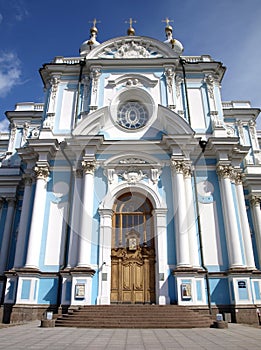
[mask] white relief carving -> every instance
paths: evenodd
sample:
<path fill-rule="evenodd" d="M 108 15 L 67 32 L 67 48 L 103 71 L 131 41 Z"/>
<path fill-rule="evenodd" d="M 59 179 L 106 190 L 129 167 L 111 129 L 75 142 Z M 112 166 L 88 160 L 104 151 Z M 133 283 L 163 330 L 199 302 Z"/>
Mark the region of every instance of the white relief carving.
<path fill-rule="evenodd" d="M 229 126 L 226 127 L 227 133 L 227 134 L 229 137 L 233 137 L 235 135 L 235 131 L 234 131 L 233 127 Z"/>
<path fill-rule="evenodd" d="M 119 173 L 119 178 L 120 177 L 126 181 L 130 184 L 135 184 L 143 179 L 147 177 L 148 176 L 141 171 L 142 170 L 137 171 L 133 170 L 134 171 L 125 171 L 124 173 L 120 174 Z"/>
<path fill-rule="evenodd" d="M 52 129 L 53 129 L 54 123 L 54 113 L 47 113 L 47 117 L 44 121 L 43 124 L 43 128 Z"/>
<path fill-rule="evenodd" d="M 134 79 L 128 79 L 126 83 L 126 87 L 138 86 L 137 85 L 139 84 L 139 80 L 136 78 Z"/>
<path fill-rule="evenodd" d="M 117 51 L 114 56 L 114 58 L 148 58 L 150 55 L 149 51 L 147 49 L 140 45 L 135 43 L 133 40 L 132 42 L 122 45 Z"/>
<path fill-rule="evenodd" d="M 205 78 L 205 82 L 206 82 L 209 95 L 210 98 L 213 99 L 214 99 L 214 86 L 215 80 L 212 74 L 210 74 Z"/>
<path fill-rule="evenodd" d="M 152 170 L 151 168 L 151 181 L 152 181 L 154 185 L 158 183 L 161 172 L 159 169 L 157 169 L 153 168 Z"/>
<path fill-rule="evenodd" d="M 181 85 L 183 81 L 182 77 L 180 75 L 176 75 L 175 77 L 176 91 L 176 95 L 178 99 L 180 97 L 180 93 Z"/>
<path fill-rule="evenodd" d="M 173 82 L 174 72 L 172 68 L 168 68 L 166 69 L 164 74 L 165 74 L 167 86 L 169 93 L 172 93 L 173 86 Z"/>
<path fill-rule="evenodd" d="M 32 128 L 31 134 L 31 138 L 35 139 L 39 137 L 40 131 L 38 128 L 34 128 L 33 130 Z"/>
<path fill-rule="evenodd" d="M 23 126 L 23 130 L 22 143 L 25 143 L 29 133 L 29 123 L 25 122 Z"/>
<path fill-rule="evenodd" d="M 107 169 L 107 174 L 106 174 L 108 178 L 109 183 L 112 184 L 114 180 L 114 178 L 115 170 L 113 169 Z"/>
<path fill-rule="evenodd" d="M 212 111 L 210 112 L 211 116 L 212 128 L 214 129 L 223 127 L 223 123 L 222 122 L 218 117 L 218 112 L 216 111 Z"/>
<path fill-rule="evenodd" d="M 254 120 L 250 120 L 248 124 L 249 126 L 249 130 L 252 141 L 253 147 L 253 149 L 259 149 L 259 148 L 256 132 L 256 122 Z"/>
<path fill-rule="evenodd" d="M 146 164 L 146 161 L 138 158 L 127 158 L 129 159 L 124 159 L 119 161 L 120 164 Z"/>
<path fill-rule="evenodd" d="M 242 143 L 244 146 L 245 142 L 245 137 L 244 132 L 243 125 L 242 121 L 238 120 L 240 121 L 236 121 L 238 122 L 236 123 L 239 135 L 241 141 L 241 145 Z"/>

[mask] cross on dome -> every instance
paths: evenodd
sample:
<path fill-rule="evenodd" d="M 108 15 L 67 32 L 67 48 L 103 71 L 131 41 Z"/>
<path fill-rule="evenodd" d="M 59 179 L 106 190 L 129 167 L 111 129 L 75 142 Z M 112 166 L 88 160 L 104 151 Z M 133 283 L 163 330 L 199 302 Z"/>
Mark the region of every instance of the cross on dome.
<path fill-rule="evenodd" d="M 132 26 L 133 23 L 137 23 L 137 21 L 131 18 L 128 19 L 130 20 L 125 21 L 125 23 L 129 23 L 129 27 L 127 33 L 130 37 L 130 35 L 135 35 L 135 30 Z"/>

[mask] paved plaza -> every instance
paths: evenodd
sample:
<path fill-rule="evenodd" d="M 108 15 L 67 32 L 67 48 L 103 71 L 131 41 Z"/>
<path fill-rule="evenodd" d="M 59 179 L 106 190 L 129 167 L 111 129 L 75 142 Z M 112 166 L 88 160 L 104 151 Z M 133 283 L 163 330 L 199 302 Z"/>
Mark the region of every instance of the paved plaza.
<path fill-rule="evenodd" d="M 104 349 L 130 349 L 135 350 L 146 349 L 150 350 L 171 349 L 209 349 L 213 350 L 217 349 L 249 349 L 261 349 L 261 329 L 237 324 L 229 324 L 229 329 L 216 329 L 212 328 L 206 329 L 94 329 L 60 328 L 43 328 L 39 327 L 39 321 L 35 321 L 30 323 L 18 326 L 11 326 L 0 329 L 0 349 L 16 350 L 29 349 L 67 350 L 68 349 L 78 350 L 87 349 L 99 350 Z"/>

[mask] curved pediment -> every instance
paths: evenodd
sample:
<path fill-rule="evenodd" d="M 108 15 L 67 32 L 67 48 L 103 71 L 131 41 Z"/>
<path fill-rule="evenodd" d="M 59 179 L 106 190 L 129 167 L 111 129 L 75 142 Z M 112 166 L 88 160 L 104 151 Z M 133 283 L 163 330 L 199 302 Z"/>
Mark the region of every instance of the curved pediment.
<path fill-rule="evenodd" d="M 96 47 L 88 53 L 87 58 L 108 59 L 118 59 L 125 58 L 129 59 L 142 58 L 154 58 L 179 57 L 175 50 L 171 49 L 168 45 L 164 43 L 149 37 L 131 36 L 125 36 L 112 39 L 105 42 Z"/>
<path fill-rule="evenodd" d="M 194 135 L 194 131 L 185 119 L 168 108 L 161 105 L 159 105 L 157 109 L 157 114 L 155 120 L 147 126 L 133 133 L 132 131 L 126 130 L 115 124 L 111 117 L 109 107 L 103 107 L 85 116 L 81 122 L 77 126 L 73 132 L 73 135 L 104 135 L 104 139 L 119 139 L 124 140 L 133 139 L 154 139 L 158 136 L 160 138 L 164 135 L 177 135 L 190 136 Z"/>

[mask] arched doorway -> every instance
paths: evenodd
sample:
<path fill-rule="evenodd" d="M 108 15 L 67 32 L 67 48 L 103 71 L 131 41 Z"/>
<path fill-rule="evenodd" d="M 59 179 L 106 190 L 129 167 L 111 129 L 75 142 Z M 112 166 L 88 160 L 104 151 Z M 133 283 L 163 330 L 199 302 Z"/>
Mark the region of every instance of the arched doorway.
<path fill-rule="evenodd" d="M 155 256 L 154 233 L 154 222 L 152 213 L 153 209 L 150 200 L 140 193 L 134 192 L 127 192 L 116 199 L 113 207 L 112 228 L 111 255 L 111 303 L 155 303 Z"/>

